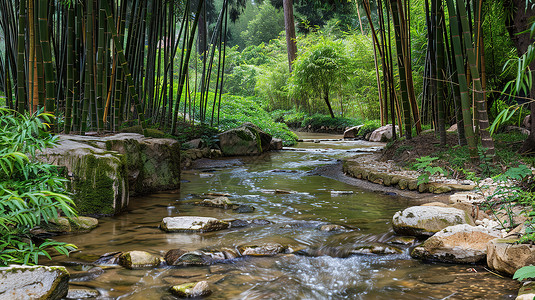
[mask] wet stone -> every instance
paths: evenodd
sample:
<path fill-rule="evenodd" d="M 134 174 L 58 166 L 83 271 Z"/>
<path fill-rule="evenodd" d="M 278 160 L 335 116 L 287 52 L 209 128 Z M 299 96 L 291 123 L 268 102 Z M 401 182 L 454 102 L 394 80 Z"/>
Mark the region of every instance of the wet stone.
<path fill-rule="evenodd" d="M 71 272 L 70 275 L 70 281 L 75 282 L 80 282 L 89 281 L 93 280 L 97 278 L 105 272 L 103 268 L 97 267 L 91 267 L 88 271 L 84 270 L 79 272 Z"/>
<path fill-rule="evenodd" d="M 170 291 L 175 295 L 179 297 L 186 298 L 201 297 L 210 295 L 212 292 L 209 287 L 208 281 L 199 281 L 201 282 L 189 283 L 173 286 Z"/>
<path fill-rule="evenodd" d="M 239 246 L 238 249 L 239 253 L 244 256 L 248 255 L 251 256 L 272 256 L 276 255 L 285 251 L 287 247 L 277 243 L 264 243 L 266 244 L 254 245 L 249 245 Z"/>
<path fill-rule="evenodd" d="M 348 229 L 345 226 L 333 224 L 325 224 L 327 225 L 323 225 L 318 229 L 321 231 L 331 232 L 334 231 L 344 231 Z"/>
<path fill-rule="evenodd" d="M 251 205 L 241 204 L 232 210 L 237 213 L 253 213 L 255 211 L 255 207 L 254 207 Z"/>
<path fill-rule="evenodd" d="M 93 264 L 98 265 L 111 265 L 118 264 L 119 262 L 119 258 L 122 253 L 123 252 L 109 252 L 111 253 L 106 253 L 100 256 L 100 258 L 93 262 Z"/>
<path fill-rule="evenodd" d="M 161 262 L 161 258 L 159 257 L 144 251 L 130 251 L 122 254 L 119 258 L 119 263 L 120 265 L 129 269 L 134 269 L 152 267 L 157 267 Z"/>
<path fill-rule="evenodd" d="M 68 295 L 67 293 L 66 299 L 85 299 L 96 298 L 100 296 L 100 293 L 96 290 L 88 288 L 69 288 Z"/>
<path fill-rule="evenodd" d="M 415 237 L 405 236 L 396 236 L 387 242 L 391 244 L 400 245 L 411 246 L 415 244 L 417 240 Z"/>

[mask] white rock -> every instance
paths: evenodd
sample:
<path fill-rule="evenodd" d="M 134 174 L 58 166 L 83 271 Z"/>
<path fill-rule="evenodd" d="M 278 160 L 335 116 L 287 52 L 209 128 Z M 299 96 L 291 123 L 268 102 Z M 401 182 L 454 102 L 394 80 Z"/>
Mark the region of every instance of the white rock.
<path fill-rule="evenodd" d="M 219 220 L 215 218 L 207 217 L 200 217 L 191 216 L 187 217 L 167 217 L 162 220 L 161 224 L 161 228 L 165 231 L 169 232 L 184 231 L 198 231 L 203 232 L 214 231 L 228 228 L 230 226 L 227 222 Z"/>

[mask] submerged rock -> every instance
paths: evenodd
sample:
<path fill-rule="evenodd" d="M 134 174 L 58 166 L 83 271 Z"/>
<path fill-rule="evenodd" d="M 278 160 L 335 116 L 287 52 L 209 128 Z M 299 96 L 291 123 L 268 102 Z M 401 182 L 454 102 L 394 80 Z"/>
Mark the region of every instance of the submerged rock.
<path fill-rule="evenodd" d="M 283 143 L 282 139 L 275 138 L 271 138 L 273 139 L 271 140 L 269 150 L 273 150 L 275 151 L 282 150 L 283 148 Z"/>
<path fill-rule="evenodd" d="M 417 240 L 415 237 L 411 236 L 396 236 L 394 237 L 387 242 L 391 244 L 400 245 L 411 246 L 415 244 Z"/>
<path fill-rule="evenodd" d="M 247 245 L 239 246 L 238 249 L 239 253 L 243 256 L 273 256 L 284 252 L 288 248 L 278 243 L 263 243 L 265 244 L 253 245 Z"/>
<path fill-rule="evenodd" d="M 66 297 L 66 299 L 81 299 L 96 298 L 100 296 L 100 293 L 96 290 L 88 288 L 69 288 L 68 293 Z"/>
<path fill-rule="evenodd" d="M 32 266 L 14 266 L 0 267 L 0 299 L 46 299 L 54 300 L 64 298 L 68 292 L 68 288 L 69 274 L 64 267 Z"/>
<path fill-rule="evenodd" d="M 487 243 L 491 240 L 501 236 L 501 233 L 497 231 L 492 231 L 482 227 L 477 227 L 465 224 L 448 227 L 435 234 L 411 252 L 411 257 L 427 260 L 437 261 L 451 263 L 476 263 L 485 260 L 487 251 Z"/>
<path fill-rule="evenodd" d="M 186 298 L 201 297 L 210 295 L 212 292 L 209 287 L 208 281 L 199 281 L 201 282 L 187 283 L 183 284 L 174 286 L 171 288 L 171 292 L 175 295 L 179 297 Z"/>
<path fill-rule="evenodd" d="M 205 249 L 187 252 L 181 249 L 173 249 L 168 251 L 165 256 L 165 260 L 168 265 L 175 266 L 188 266 L 211 265 L 223 261 L 233 259 L 238 257 L 239 255 L 235 250 L 228 248 L 223 248 L 221 249 L 209 250 Z"/>
<path fill-rule="evenodd" d="M 222 208 L 226 209 L 231 208 L 233 207 L 233 203 L 227 197 L 223 196 L 219 196 L 219 197 L 204 199 L 203 201 L 194 203 L 197 205 L 212 207 Z"/>
<path fill-rule="evenodd" d="M 251 205 L 243 204 L 239 204 L 241 205 L 236 205 L 238 206 L 234 208 L 233 211 L 237 213 L 252 213 L 255 211 L 255 207 Z"/>
<path fill-rule="evenodd" d="M 152 267 L 156 267 L 160 265 L 161 261 L 160 257 L 149 253 L 144 251 L 130 251 L 121 254 L 119 258 L 119 264 L 124 267 L 130 269 L 134 269 Z"/>
<path fill-rule="evenodd" d="M 530 265 L 535 265 L 535 245 L 525 244 L 516 244 L 517 239 L 494 239 L 487 244 L 487 265 L 492 269 L 506 274 L 513 275 L 516 271 L 522 267 Z"/>
<path fill-rule="evenodd" d="M 122 253 L 123 252 L 109 252 L 111 253 L 106 253 L 100 256 L 100 258 L 93 262 L 93 264 L 98 265 L 111 265 L 118 264 L 119 262 L 119 258 Z"/>
<path fill-rule="evenodd" d="M 364 245 L 356 248 L 350 251 L 350 254 L 375 254 L 379 255 L 394 254 L 399 254 L 403 253 L 403 249 L 391 245 L 379 243 L 373 243 L 369 245 Z"/>
<path fill-rule="evenodd" d="M 167 217 L 163 219 L 160 226 L 163 231 L 170 232 L 190 231 L 197 232 L 207 232 L 220 230 L 225 229 L 229 227 L 229 223 L 224 221 L 209 217 L 200 217 L 191 216 L 187 217 Z"/>
<path fill-rule="evenodd" d="M 467 215 L 465 211 L 453 208 L 432 206 L 414 206 L 398 212 L 393 217 L 393 229 L 397 234 L 415 236 L 431 236 L 437 232 L 447 227 L 460 224 L 468 224 L 473 225 L 471 218 Z"/>
<path fill-rule="evenodd" d="M 323 225 L 318 229 L 321 231 L 331 232 L 332 231 L 344 231 L 348 229 L 345 226 L 333 224 L 325 224 L 327 225 Z"/>

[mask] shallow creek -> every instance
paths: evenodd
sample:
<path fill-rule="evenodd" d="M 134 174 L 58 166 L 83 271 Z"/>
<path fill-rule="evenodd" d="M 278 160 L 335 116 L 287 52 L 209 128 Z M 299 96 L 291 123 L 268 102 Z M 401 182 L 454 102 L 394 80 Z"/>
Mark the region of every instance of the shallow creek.
<path fill-rule="evenodd" d="M 154 269 L 130 270 L 118 266 L 108 268 L 99 276 L 86 281 L 72 281 L 71 286 L 83 286 L 98 289 L 104 299 L 173 299 L 168 290 L 171 285 L 208 279 L 211 284 L 214 299 L 514 299 L 519 285 L 510 279 L 501 278 L 486 271 L 483 266 L 433 264 L 411 259 L 407 247 L 401 254 L 379 255 L 346 255 L 350 250 L 375 243 L 386 243 L 393 235 L 390 223 L 395 212 L 411 205 L 411 199 L 366 191 L 345 183 L 317 175 L 314 169 L 361 151 L 369 151 L 379 145 L 365 142 L 322 141 L 321 143 L 305 142 L 291 149 L 272 153 L 259 157 L 197 163 L 198 169 L 184 171 L 182 187 L 178 193 L 162 193 L 133 199 L 128 212 L 114 217 L 100 219 L 100 226 L 90 233 L 57 237 L 58 239 L 76 244 L 80 250 L 68 258 L 55 257 L 53 263 L 66 265 L 72 273 L 86 272 L 92 267 L 85 264 L 94 260 L 104 253 L 116 251 L 142 250 L 163 256 L 167 250 L 178 248 L 192 250 L 274 242 L 298 248 L 314 249 L 314 257 L 301 255 L 281 255 L 273 257 L 243 257 L 226 263 L 203 267 L 163 267 Z M 265 219 L 272 223 L 207 233 L 164 233 L 157 228 L 164 216 L 213 216 L 222 219 Z M 202 200 L 202 194 L 210 192 L 229 193 L 233 202 L 253 205 L 257 210 L 253 213 L 239 214 L 231 210 L 194 206 L 192 202 Z M 324 224 L 339 224 L 354 229 L 346 232 L 324 232 L 317 229 Z M 266 191 L 275 189 L 295 191 L 291 194 L 277 194 Z M 301 138 L 341 138 L 338 136 L 304 136 Z M 330 191 L 353 191 L 353 194 L 338 195 Z"/>

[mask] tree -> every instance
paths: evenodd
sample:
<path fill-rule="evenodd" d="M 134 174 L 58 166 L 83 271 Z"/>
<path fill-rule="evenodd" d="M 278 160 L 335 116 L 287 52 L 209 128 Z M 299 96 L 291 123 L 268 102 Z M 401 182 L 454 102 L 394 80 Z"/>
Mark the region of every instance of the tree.
<path fill-rule="evenodd" d="M 258 45 L 262 43 L 266 43 L 278 37 L 279 33 L 285 29 L 283 25 L 284 20 L 284 16 L 282 12 L 274 7 L 267 1 L 259 6 L 258 14 L 248 23 L 247 30 L 240 34 L 243 40 L 249 45 Z"/>
<path fill-rule="evenodd" d="M 307 91 L 311 91 L 318 97 L 324 100 L 327 107 L 332 118 L 336 117 L 330 103 L 330 94 L 341 87 L 341 83 L 347 81 L 348 77 L 347 59 L 342 52 L 343 47 L 340 43 L 318 37 L 318 43 L 307 50 L 298 57 L 294 62 L 292 74 L 290 78 L 290 82 L 292 93 L 296 98 L 307 94 Z"/>

